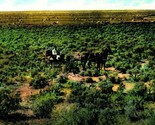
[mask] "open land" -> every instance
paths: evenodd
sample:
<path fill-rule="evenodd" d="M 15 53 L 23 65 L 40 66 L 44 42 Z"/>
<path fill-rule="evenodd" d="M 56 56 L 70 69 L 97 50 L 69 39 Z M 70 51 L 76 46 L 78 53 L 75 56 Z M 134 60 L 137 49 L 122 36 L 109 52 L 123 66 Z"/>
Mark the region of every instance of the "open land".
<path fill-rule="evenodd" d="M 53 125 L 66 125 L 71 124 L 96 125 L 100 124 L 115 125 L 154 125 L 155 113 L 155 51 L 155 10 L 108 10 L 106 11 L 36 11 L 0 12 L 0 100 L 0 124 L 17 125 L 25 124 L 42 125 L 46 124 Z M 53 50 L 57 52 L 53 57 Z"/>
<path fill-rule="evenodd" d="M 71 25 L 80 24 L 100 24 L 106 22 L 114 23 L 131 22 L 155 22 L 155 10 L 117 10 L 109 11 L 111 10 L 101 11 L 95 11 L 91 10 L 93 11 L 27 11 L 7 12 L 0 12 L 0 24 L 1 26 L 6 25 L 17 26 L 30 25 L 41 26 L 58 25 L 56 24 L 60 25 L 73 24 Z"/>

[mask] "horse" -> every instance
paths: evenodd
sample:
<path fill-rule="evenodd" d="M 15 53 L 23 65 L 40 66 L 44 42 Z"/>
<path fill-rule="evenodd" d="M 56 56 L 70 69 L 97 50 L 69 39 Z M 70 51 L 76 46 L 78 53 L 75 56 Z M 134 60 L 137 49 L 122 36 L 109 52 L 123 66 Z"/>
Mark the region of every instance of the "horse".
<path fill-rule="evenodd" d="M 88 56 L 87 58 L 88 54 L 87 52 L 73 52 L 65 56 L 65 62 L 69 63 L 73 62 L 73 63 L 77 61 L 81 62 L 81 64 L 84 71 L 86 69 L 85 65 L 86 67 L 87 60 Z"/>
<path fill-rule="evenodd" d="M 104 66 L 104 71 L 105 69 L 105 65 L 109 54 L 112 52 L 110 46 L 108 46 L 104 48 L 99 52 L 88 51 L 84 52 L 72 52 L 71 54 L 67 55 L 66 59 L 65 60 L 70 63 L 76 61 L 80 61 L 82 66 L 82 69 L 85 70 L 86 70 L 87 65 L 90 68 L 92 64 L 93 61 L 96 65 L 97 63 L 97 69 L 100 70 L 102 69 L 102 66 Z"/>
<path fill-rule="evenodd" d="M 100 70 L 102 69 L 102 66 L 104 66 L 104 70 L 105 70 L 105 66 L 108 56 L 108 55 L 112 53 L 111 49 L 109 45 L 108 45 L 104 48 L 100 50 L 102 51 L 98 52 L 94 52 L 90 51 L 88 52 L 86 58 L 88 59 L 85 59 L 89 62 L 88 63 L 87 62 L 89 69 L 93 61 L 94 62 L 97 64 L 97 69 Z"/>
<path fill-rule="evenodd" d="M 102 65 L 104 68 L 105 71 L 105 66 L 108 59 L 108 55 L 112 53 L 112 51 L 109 45 L 104 49 L 102 49 L 101 53 L 98 54 L 97 62 L 97 66 L 99 70 L 102 69 Z"/>

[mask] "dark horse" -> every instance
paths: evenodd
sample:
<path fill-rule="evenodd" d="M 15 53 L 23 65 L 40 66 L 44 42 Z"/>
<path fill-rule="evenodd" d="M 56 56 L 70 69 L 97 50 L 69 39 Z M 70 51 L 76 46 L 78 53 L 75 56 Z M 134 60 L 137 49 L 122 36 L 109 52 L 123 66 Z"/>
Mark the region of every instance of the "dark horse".
<path fill-rule="evenodd" d="M 84 70 L 86 69 L 86 65 L 87 66 L 90 68 L 93 61 L 96 65 L 97 63 L 97 68 L 99 71 L 102 67 L 103 65 L 105 70 L 105 65 L 109 54 L 112 52 L 110 46 L 108 45 L 104 48 L 99 52 L 94 52 L 90 51 L 86 52 L 79 53 L 81 52 L 75 52 L 68 56 L 67 56 L 66 60 L 68 61 L 66 62 L 76 61 L 80 61 L 83 69 Z"/>
<path fill-rule="evenodd" d="M 83 68 L 85 71 L 85 66 L 87 61 L 88 53 L 86 52 L 73 52 L 71 53 L 67 55 L 66 54 L 65 62 L 70 63 L 74 63 L 76 61 L 80 61 Z"/>
<path fill-rule="evenodd" d="M 104 71 L 105 69 L 105 65 L 108 58 L 108 55 L 112 53 L 111 49 L 109 45 L 108 45 L 99 52 L 93 52 L 95 53 L 91 52 L 89 53 L 88 56 L 87 61 L 88 59 L 88 67 L 90 67 L 93 61 L 94 62 L 97 64 L 97 69 L 100 70 L 102 69 L 102 66 L 104 66 Z"/>

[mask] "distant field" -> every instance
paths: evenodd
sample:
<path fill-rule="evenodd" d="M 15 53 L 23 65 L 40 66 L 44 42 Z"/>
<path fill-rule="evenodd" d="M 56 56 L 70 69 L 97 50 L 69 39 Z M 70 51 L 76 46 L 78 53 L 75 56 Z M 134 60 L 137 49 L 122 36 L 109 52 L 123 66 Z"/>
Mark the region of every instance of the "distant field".
<path fill-rule="evenodd" d="M 113 11 L 108 10 L 105 10 L 101 11 L 27 11 L 7 12 L 0 12 L 0 26 L 24 26 L 28 25 L 41 26 L 56 25 L 60 25 L 73 24 L 71 25 L 78 24 L 100 24 L 106 22 L 114 23 L 129 22 L 155 22 L 155 10 L 111 10 Z"/>

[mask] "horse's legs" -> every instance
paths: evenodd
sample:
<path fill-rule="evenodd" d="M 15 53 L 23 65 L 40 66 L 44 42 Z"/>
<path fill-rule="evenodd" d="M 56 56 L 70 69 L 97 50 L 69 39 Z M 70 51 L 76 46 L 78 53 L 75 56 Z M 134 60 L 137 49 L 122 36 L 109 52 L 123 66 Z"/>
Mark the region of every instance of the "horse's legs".
<path fill-rule="evenodd" d="M 101 62 L 97 61 L 97 70 L 100 70 L 100 63 Z"/>
<path fill-rule="evenodd" d="M 106 61 L 103 61 L 104 71 L 105 69 L 105 67 Z"/>
<path fill-rule="evenodd" d="M 91 66 L 91 61 L 89 59 L 88 64 L 89 70 Z"/>
<path fill-rule="evenodd" d="M 81 61 L 82 66 L 83 70 L 86 70 L 86 61 Z"/>
<path fill-rule="evenodd" d="M 102 70 L 103 64 L 104 63 L 100 62 L 100 70 Z"/>

